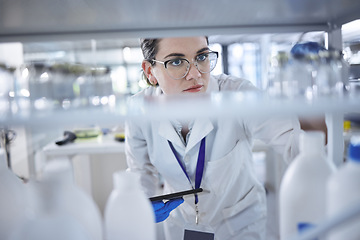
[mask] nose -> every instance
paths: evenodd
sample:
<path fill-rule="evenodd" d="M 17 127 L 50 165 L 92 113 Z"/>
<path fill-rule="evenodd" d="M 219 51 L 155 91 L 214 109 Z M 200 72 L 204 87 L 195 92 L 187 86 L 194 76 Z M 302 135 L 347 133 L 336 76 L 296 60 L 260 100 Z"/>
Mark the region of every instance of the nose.
<path fill-rule="evenodd" d="M 201 74 L 199 70 L 197 69 L 196 64 L 197 63 L 193 62 L 190 64 L 190 68 L 186 76 L 185 77 L 186 80 L 197 79 L 201 77 Z"/>

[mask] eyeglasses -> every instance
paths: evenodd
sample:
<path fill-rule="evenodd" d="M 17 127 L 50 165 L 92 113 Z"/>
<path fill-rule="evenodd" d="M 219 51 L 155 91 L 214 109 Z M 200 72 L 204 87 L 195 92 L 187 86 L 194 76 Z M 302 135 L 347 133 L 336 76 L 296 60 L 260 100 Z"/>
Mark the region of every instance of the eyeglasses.
<path fill-rule="evenodd" d="M 188 73 L 190 69 L 190 61 L 184 58 L 175 58 L 177 59 L 173 59 L 165 61 L 161 61 L 153 59 L 149 60 L 149 61 L 163 64 L 169 76 L 174 79 L 180 79 L 185 77 Z M 199 72 L 204 73 L 208 73 L 212 71 L 215 67 L 217 62 L 218 56 L 218 52 L 212 51 L 210 52 L 202 53 L 198 55 L 195 57 L 195 61 L 193 62 L 194 66 L 198 69 Z"/>

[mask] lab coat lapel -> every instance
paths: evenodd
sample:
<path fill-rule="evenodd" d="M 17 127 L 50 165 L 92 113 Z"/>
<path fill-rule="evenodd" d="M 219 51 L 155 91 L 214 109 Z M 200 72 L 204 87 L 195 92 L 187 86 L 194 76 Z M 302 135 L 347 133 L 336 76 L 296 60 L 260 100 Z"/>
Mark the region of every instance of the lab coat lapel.
<path fill-rule="evenodd" d="M 202 138 L 209 134 L 214 128 L 214 127 L 210 119 L 196 119 L 193 126 L 190 136 L 189 141 L 186 147 L 185 151 L 186 153 L 198 143 L 202 140 Z"/>
<path fill-rule="evenodd" d="M 172 142 L 173 145 L 176 145 L 184 147 L 184 145 L 176 131 L 170 121 L 164 120 L 160 122 L 158 131 L 159 135 Z"/>
<path fill-rule="evenodd" d="M 171 170 L 171 179 L 176 179 L 176 181 L 171 183 L 172 186 L 177 186 L 177 188 L 182 189 L 185 183 L 186 185 L 189 184 L 186 188 L 191 189 L 191 186 L 192 187 L 187 178 L 181 167 L 177 161 L 175 155 L 171 154 L 170 161 L 168 162 L 166 167 L 173 170 Z M 159 129 L 158 131 L 159 135 L 167 140 L 171 141 L 171 142 L 174 146 L 176 145 L 180 146 L 184 149 L 184 145 L 173 126 L 171 122 L 166 120 L 164 120 L 159 123 Z M 169 146 L 169 150 L 171 151 L 170 148 Z"/>

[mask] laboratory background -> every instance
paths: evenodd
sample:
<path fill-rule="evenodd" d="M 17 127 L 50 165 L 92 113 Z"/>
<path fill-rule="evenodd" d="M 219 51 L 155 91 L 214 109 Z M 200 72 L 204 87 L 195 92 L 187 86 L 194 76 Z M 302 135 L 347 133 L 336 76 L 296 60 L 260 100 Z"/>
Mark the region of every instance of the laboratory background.
<path fill-rule="evenodd" d="M 204 1 L 115 1 L 77 0 L 73 1 L 17 0 L 2 0 L 0 4 L 0 233 L 0 239 L 21 239 L 21 235 L 31 232 L 31 236 L 54 237 L 53 239 L 114 239 L 105 235 L 104 212 L 115 186 L 116 174 L 126 170 L 124 125 L 126 120 L 149 120 L 176 116 L 180 113 L 189 118 L 200 115 L 212 117 L 223 116 L 299 116 L 311 118 L 325 116 L 327 128 L 326 160 L 338 171 L 351 162 L 354 166 L 346 176 L 353 183 L 360 184 L 360 21 L 360 2 L 355 0 L 314 0 Z M 155 99 L 128 104 L 128 98 L 149 86 L 142 77 L 141 64 L 143 58 L 140 46 L 140 37 L 208 36 L 210 49 L 219 52 L 219 59 L 212 74 L 227 74 L 249 80 L 266 95 L 217 94 L 205 99 L 191 99 L 183 102 L 181 108 L 175 100 L 167 103 Z M 289 238 L 280 238 L 280 213 L 288 204 L 279 204 L 281 183 L 286 170 L 268 146 L 261 142 L 255 142 L 253 147 L 254 165 L 259 179 L 266 188 L 268 203 L 268 239 L 318 239 L 332 229 L 352 222 L 360 226 L 360 187 L 351 190 L 354 200 L 352 204 L 343 199 L 337 200 L 336 206 L 343 204 L 349 207 L 337 215 L 321 219 L 318 225 L 305 232 Z M 67 208 L 76 215 L 76 221 L 54 218 L 52 222 L 40 217 L 52 207 Z M 137 223 L 128 222 L 125 211 L 116 221 L 130 228 Z M 324 48 L 320 51 L 306 52 L 303 44 L 311 44 Z M 74 232 L 74 237 L 60 232 L 59 225 Z M 303 46 L 302 55 L 293 54 L 294 46 Z M 310 193 L 298 199 L 311 205 Z M 351 239 L 360 239 L 360 231 L 353 229 Z M 87 231 L 91 238 L 84 238 L 77 229 Z M 74 203 L 63 207 L 61 200 Z M 9 229 L 21 229 L 11 236 Z M 26 225 L 25 219 L 39 220 Z M 352 188 L 350 183 L 341 188 Z M 299 209 L 292 214 L 302 214 Z M 46 230 L 35 224 L 42 224 Z M 41 181 L 48 183 L 40 186 Z"/>

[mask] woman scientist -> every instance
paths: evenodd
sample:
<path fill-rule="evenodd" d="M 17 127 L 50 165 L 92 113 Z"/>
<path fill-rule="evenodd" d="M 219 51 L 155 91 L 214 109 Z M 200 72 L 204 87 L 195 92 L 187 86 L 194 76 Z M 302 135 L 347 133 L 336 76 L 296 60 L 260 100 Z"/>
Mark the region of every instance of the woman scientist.
<path fill-rule="evenodd" d="M 130 170 L 140 173 L 142 185 L 149 197 L 155 195 L 158 184 L 158 178 L 160 174 L 164 182 L 164 193 L 171 193 L 200 187 L 210 192 L 191 196 L 179 201 L 171 201 L 166 204 L 162 203 L 154 205 L 157 222 L 163 221 L 165 239 L 170 240 L 195 239 L 188 236 L 199 234 L 197 239 L 265 239 L 266 219 L 266 201 L 264 188 L 256 177 L 252 163 L 252 144 L 254 139 L 258 139 L 273 147 L 287 162 L 292 160 L 298 152 L 298 136 L 301 129 L 298 119 L 272 119 L 220 118 L 216 120 L 197 118 L 187 124 L 176 121 L 164 120 L 160 121 L 126 122 L 126 146 L 127 162 Z M 241 91 L 256 90 L 249 81 L 224 75 L 215 76 L 209 75 L 217 63 L 218 53 L 209 49 L 207 37 L 188 37 L 182 38 L 145 39 L 140 42 L 144 57 L 142 69 L 151 86 L 133 97 L 140 98 L 145 96 L 162 94 L 171 95 L 186 93 L 190 94 L 227 91 Z"/>

